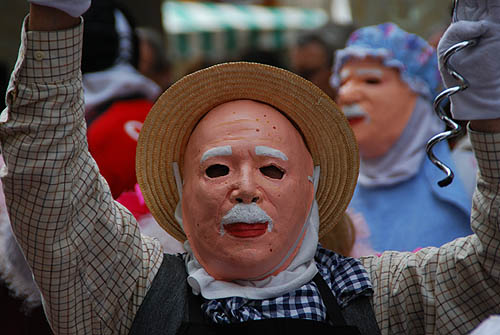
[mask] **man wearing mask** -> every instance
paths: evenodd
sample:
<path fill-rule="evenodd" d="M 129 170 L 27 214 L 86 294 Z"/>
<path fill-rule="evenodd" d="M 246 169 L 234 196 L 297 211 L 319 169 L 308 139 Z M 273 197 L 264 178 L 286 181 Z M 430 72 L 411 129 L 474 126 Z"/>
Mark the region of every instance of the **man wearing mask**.
<path fill-rule="evenodd" d="M 58 2 L 49 2 L 58 9 L 33 4 L 23 30 L 20 56 L 7 93 L 8 108 L 1 114 L 0 139 L 6 162 L 4 186 L 12 226 L 42 292 L 45 310 L 56 334 L 135 334 L 290 333 L 293 329 L 321 334 L 435 333 L 462 334 L 469 332 L 491 313 L 500 313 L 500 291 L 498 283 L 500 240 L 498 231 L 500 126 L 497 99 L 491 99 L 491 105 L 478 111 L 456 109 L 458 117 L 470 120 L 471 136 L 481 170 L 471 223 L 476 234 L 439 248 L 427 248 L 415 253 L 390 252 L 358 260 L 342 257 L 317 245 L 317 239 L 342 218 L 357 180 L 358 154 L 354 136 L 344 117 L 322 90 L 302 78 L 282 69 L 254 63 L 225 63 L 186 76 L 165 92 L 148 115 L 137 147 L 138 178 L 145 200 L 158 222 L 175 237 L 186 242 L 183 256 L 164 255 L 158 241 L 141 235 L 132 214 L 115 202 L 87 150 L 79 64 L 81 45 L 81 2 L 71 1 L 69 9 Z M 496 84 L 497 75 L 480 77 Z M 486 33 L 499 31 L 486 24 Z M 482 93 L 472 91 L 472 98 Z"/>

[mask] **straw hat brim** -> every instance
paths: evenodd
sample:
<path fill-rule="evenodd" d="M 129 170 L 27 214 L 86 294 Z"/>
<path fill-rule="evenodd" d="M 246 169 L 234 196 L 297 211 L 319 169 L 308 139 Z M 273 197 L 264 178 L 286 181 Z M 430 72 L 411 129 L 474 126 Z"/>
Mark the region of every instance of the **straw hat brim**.
<path fill-rule="evenodd" d="M 183 154 L 192 131 L 203 116 L 216 106 L 233 100 L 248 99 L 265 103 L 272 106 L 287 116 L 301 132 L 312 157 L 315 166 L 319 165 L 321 171 L 316 197 L 318 204 L 320 220 L 319 236 L 323 236 L 340 220 L 351 199 L 357 180 L 359 165 L 358 150 L 353 133 L 346 119 L 333 101 L 315 85 L 299 76 L 283 69 L 261 64 L 240 62 L 215 65 L 183 77 L 163 93 L 149 113 L 141 130 L 137 147 L 136 164 L 137 178 L 146 203 L 152 214 L 163 229 L 180 241 L 187 240 L 182 228 L 175 220 L 175 212 L 179 197 L 174 175 L 172 163 L 176 161 L 181 169 L 183 165 Z"/>

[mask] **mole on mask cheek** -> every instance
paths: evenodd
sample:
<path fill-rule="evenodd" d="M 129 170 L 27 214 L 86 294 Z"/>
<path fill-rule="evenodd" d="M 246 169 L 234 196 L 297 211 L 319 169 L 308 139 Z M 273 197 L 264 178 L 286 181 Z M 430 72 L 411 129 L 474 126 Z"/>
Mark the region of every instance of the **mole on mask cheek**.
<path fill-rule="evenodd" d="M 283 262 L 287 255 L 296 251 L 291 249 L 293 245 L 300 247 L 298 240 L 313 200 L 313 186 L 310 180 L 313 170 L 312 159 L 299 133 L 283 115 L 268 105 L 246 100 L 239 100 L 220 105 L 206 115 L 200 122 L 191 136 L 185 154 L 183 173 L 184 179 L 182 202 L 183 225 L 194 255 L 207 272 L 217 279 L 228 280 L 256 278 L 270 271 L 278 272 L 288 265 L 293 256 Z"/>

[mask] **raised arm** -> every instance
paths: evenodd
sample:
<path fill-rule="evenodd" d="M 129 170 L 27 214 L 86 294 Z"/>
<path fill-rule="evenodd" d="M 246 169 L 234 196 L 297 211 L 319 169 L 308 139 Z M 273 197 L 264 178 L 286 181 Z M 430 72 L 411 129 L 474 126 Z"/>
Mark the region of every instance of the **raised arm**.
<path fill-rule="evenodd" d="M 45 310 L 56 334 L 127 334 L 137 310 L 162 260 L 159 244 L 141 236 L 132 215 L 114 202 L 108 188 L 87 149 L 83 94 L 81 81 L 80 64 L 83 26 L 80 18 L 75 18 L 57 9 L 31 5 L 31 13 L 23 28 L 20 55 L 11 78 L 7 94 L 7 107 L 0 117 L 0 141 L 7 168 L 3 181 L 12 226 L 44 297 Z"/>
<path fill-rule="evenodd" d="M 373 303 L 377 319 L 383 334 L 467 334 L 490 315 L 500 313 L 500 67 L 497 59 L 500 52 L 500 0 L 459 1 L 459 20 L 450 26 L 440 42 L 439 49 L 441 64 L 443 54 L 450 46 L 465 40 L 474 39 L 478 43 L 453 55 L 450 62 L 457 72 L 463 75 L 469 82 L 469 88 L 452 96 L 452 113 L 455 119 L 472 120 L 469 124 L 469 133 L 479 168 L 476 191 L 473 198 L 471 220 L 472 229 L 475 234 L 465 238 L 458 239 L 439 248 L 426 248 L 416 253 L 402 253 L 388 252 L 379 257 L 369 257 L 362 260 L 369 272 L 375 288 Z M 454 86 L 458 83 L 442 67 L 441 71 L 447 87 Z"/>

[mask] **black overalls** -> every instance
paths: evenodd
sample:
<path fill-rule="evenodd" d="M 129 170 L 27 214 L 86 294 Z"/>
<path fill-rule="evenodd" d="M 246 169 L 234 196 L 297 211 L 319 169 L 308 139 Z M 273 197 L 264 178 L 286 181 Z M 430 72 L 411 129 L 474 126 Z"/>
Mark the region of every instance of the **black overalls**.
<path fill-rule="evenodd" d="M 193 294 L 186 281 L 187 275 L 184 262 L 180 257 L 165 254 L 163 262 L 150 288 L 135 317 L 130 333 L 132 335 L 195 335 L 236 334 L 277 335 L 284 334 L 319 335 L 323 334 L 336 335 L 350 334 L 363 335 L 380 335 L 368 296 L 354 299 L 346 308 L 340 309 L 334 296 L 327 284 L 318 273 L 313 279 L 319 290 L 323 301 L 327 309 L 327 320 L 332 323 L 301 319 L 281 318 L 251 321 L 226 325 L 218 325 L 207 321 L 203 318 L 201 308 L 202 298 Z"/>

